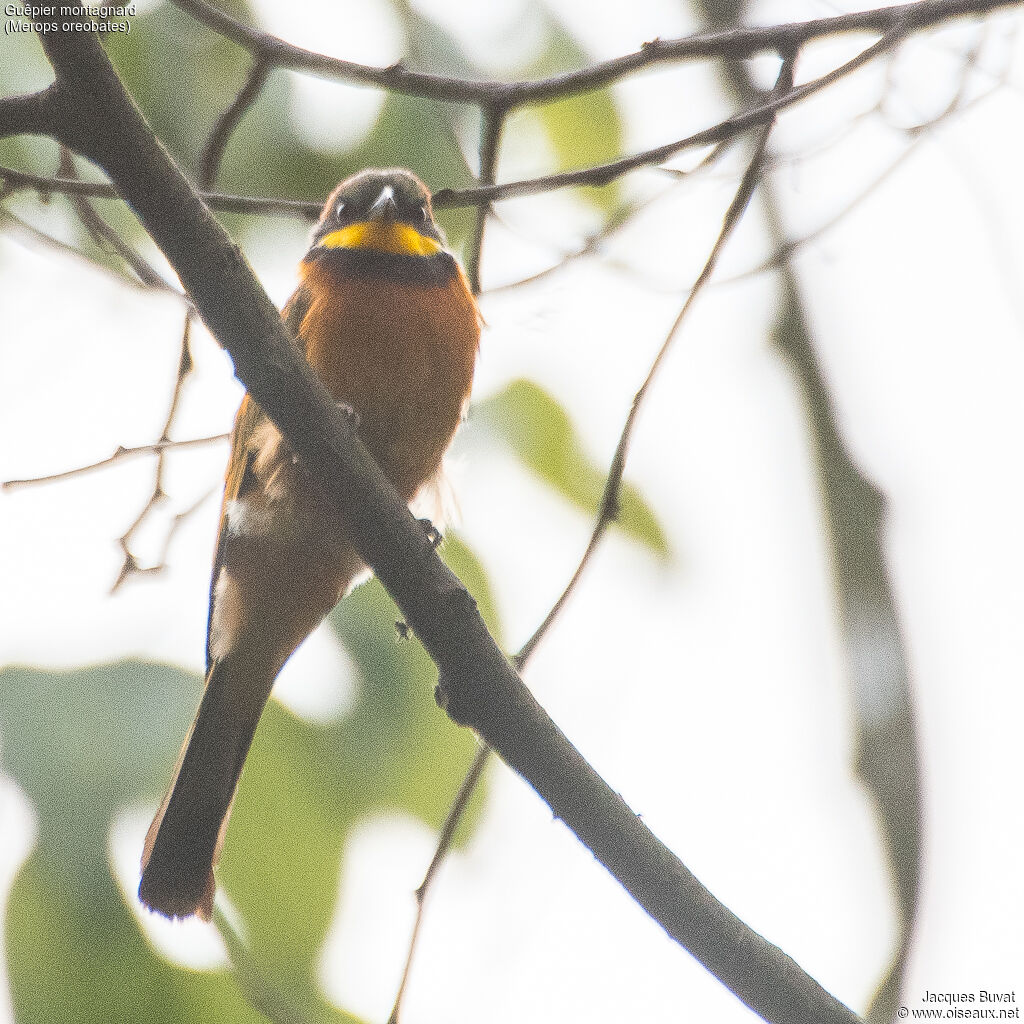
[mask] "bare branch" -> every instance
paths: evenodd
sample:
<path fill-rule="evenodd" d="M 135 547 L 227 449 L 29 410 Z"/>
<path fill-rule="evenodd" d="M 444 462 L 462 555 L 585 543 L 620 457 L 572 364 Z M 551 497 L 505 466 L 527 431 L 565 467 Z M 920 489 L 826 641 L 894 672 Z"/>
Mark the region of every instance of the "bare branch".
<path fill-rule="evenodd" d="M 320 1016 L 314 1008 L 305 1005 L 290 991 L 277 984 L 273 976 L 255 954 L 243 935 L 236 928 L 227 914 L 216 903 L 213 912 L 213 922 L 225 945 L 239 987 L 251 1005 L 274 1024 L 308 1024 Z"/>
<path fill-rule="evenodd" d="M 952 103 L 928 121 L 903 129 L 909 140 L 907 147 L 855 194 L 840 210 L 813 229 L 798 237 L 780 240 L 768 257 L 755 265 L 716 282 L 716 286 L 730 285 L 778 268 L 788 269 L 787 265 L 798 252 L 826 235 L 858 209 L 881 189 L 904 165 L 915 153 L 920 143 L 926 140 L 930 131 L 978 106 L 997 93 L 1000 86 L 996 85 L 989 90 L 965 102 L 962 98 L 963 89 L 958 90 L 956 104 Z"/>
<path fill-rule="evenodd" d="M 11 490 L 63 481 L 123 462 L 135 457 L 156 454 L 168 451 L 200 447 L 228 440 L 231 434 L 223 433 L 215 435 L 182 440 L 163 440 L 141 446 L 125 447 L 119 446 L 109 457 L 92 463 L 40 477 L 13 479 L 0 483 L 0 489 Z"/>
<path fill-rule="evenodd" d="M 604 243 L 631 223 L 637 217 L 672 190 L 668 189 L 659 194 L 612 211 L 602 226 L 585 238 L 583 244 L 573 251 L 564 252 L 557 262 L 528 276 L 487 288 L 483 293 L 488 295 L 512 290 L 544 280 L 580 260 L 598 253 Z M 695 167 L 684 171 L 664 168 L 678 183 L 713 165 L 727 149 L 732 139 L 715 146 Z M 499 215 L 491 214 L 500 222 L 508 226 Z"/>
<path fill-rule="evenodd" d="M 52 116 L 51 104 L 53 93 L 53 85 L 36 93 L 19 95 L 0 100 L 0 138 L 23 134 L 33 134 L 44 135 L 48 134 Z"/>
<path fill-rule="evenodd" d="M 456 830 L 479 783 L 492 749 L 483 743 L 478 748 L 442 825 L 432 858 L 421 883 L 415 892 L 417 908 L 402 974 L 388 1024 L 398 1024 L 403 1000 L 407 989 L 424 915 L 426 897 L 432 885 L 437 872 L 449 852 Z"/>
<path fill-rule="evenodd" d="M 89 234 L 98 245 L 111 250 L 120 257 L 145 287 L 170 292 L 181 298 L 186 297 L 168 282 L 132 247 L 109 225 L 103 220 L 84 196 L 71 194 L 69 200 Z M 73 181 L 78 177 L 70 151 L 62 145 L 60 152 L 60 176 Z"/>
<path fill-rule="evenodd" d="M 188 309 L 184 317 L 178 366 L 170 403 L 157 444 L 155 465 L 151 495 L 136 519 L 118 540 L 123 554 L 123 564 L 112 590 L 116 591 L 125 580 L 139 571 L 158 573 L 166 567 L 166 559 L 173 536 L 182 523 L 205 501 L 205 497 L 199 500 L 193 508 L 175 516 L 167 526 L 160 556 L 152 566 L 140 571 L 139 562 L 131 546 L 133 536 L 151 514 L 167 498 L 164 486 L 167 448 L 170 434 L 178 411 L 185 383 L 192 371 L 191 338 L 192 310 Z"/>
<path fill-rule="evenodd" d="M 222 113 L 214 125 L 200 154 L 197 181 L 200 190 L 210 189 L 215 183 L 223 155 L 232 134 L 246 113 L 257 100 L 273 67 L 257 55 L 245 82 L 233 101 Z"/>
<path fill-rule="evenodd" d="M 215 192 L 199 191 L 199 195 L 210 208 L 223 212 L 288 216 L 313 221 L 319 216 L 324 203 L 299 200 L 268 197 L 250 197 Z M 76 179 L 44 176 L 0 166 L 0 181 L 4 182 L 7 192 L 34 190 L 44 196 L 54 193 L 85 196 L 106 199 L 119 199 L 118 195 L 111 184 L 100 182 L 89 182 Z"/>
<path fill-rule="evenodd" d="M 133 523 L 119 541 L 124 557 L 124 561 L 116 579 L 111 588 L 111 593 L 115 593 L 127 580 L 135 576 L 158 575 L 166 569 L 168 556 L 171 544 L 180 527 L 189 519 L 211 498 L 219 494 L 222 489 L 219 484 L 205 492 L 194 502 L 181 511 L 173 515 L 166 527 L 159 554 L 150 565 L 142 566 L 130 548 L 130 539 L 157 506 L 168 499 L 164 492 L 154 490 L 152 497 Z"/>
<path fill-rule="evenodd" d="M 152 512 L 167 500 L 167 494 L 161 489 L 159 477 L 144 505 L 136 517 L 116 542 L 122 553 L 122 564 L 110 589 L 111 594 L 115 593 L 132 577 L 138 575 L 157 574 L 164 568 L 163 561 L 159 558 L 150 566 L 141 565 L 131 546 L 133 537 Z"/>
<path fill-rule="evenodd" d="M 500 140 L 506 112 L 504 108 L 493 106 L 485 106 L 481 112 L 481 135 L 479 159 L 479 184 L 484 187 L 494 185 Z M 480 266 L 484 233 L 487 219 L 490 212 L 490 203 L 483 203 L 477 207 L 474 228 L 466 253 L 466 268 L 473 294 L 478 295 L 480 291 Z"/>
<path fill-rule="evenodd" d="M 25 240 L 45 248 L 71 257 L 115 279 L 118 283 L 140 291 L 151 290 L 135 277 L 124 270 L 98 261 L 91 255 L 67 243 L 28 223 L 6 209 L 0 207 L 0 224 L 13 229 L 12 237 L 23 236 L 23 245 Z M 185 301 L 185 295 L 172 287 L 168 292 Z"/>
<path fill-rule="evenodd" d="M 575 170 L 494 185 L 440 190 L 434 199 L 438 206 L 462 206 L 537 194 L 571 186 L 592 185 L 605 185 L 631 171 L 659 163 L 685 150 L 724 142 L 770 120 L 779 112 L 823 90 L 891 49 L 909 34 L 910 22 L 896 24 L 881 38 L 848 61 L 824 75 L 726 119 L 713 126 L 679 140 L 605 163 Z"/>
<path fill-rule="evenodd" d="M 913 32 L 954 19 L 1017 5 L 1021 0 L 928 0 L 799 23 L 701 33 L 677 40 L 651 40 L 635 52 L 585 68 L 531 81 L 502 82 L 490 80 L 474 81 L 410 71 L 400 62 L 388 67 L 376 67 L 333 58 L 292 45 L 264 31 L 246 26 L 202 0 L 174 0 L 177 6 L 217 32 L 273 65 L 332 79 L 363 84 L 413 96 L 485 106 L 496 105 L 508 110 L 528 104 L 562 99 L 606 86 L 639 70 L 661 64 L 715 58 L 740 59 L 768 52 L 790 52 L 814 38 L 860 32 L 886 33 L 903 23 Z"/>

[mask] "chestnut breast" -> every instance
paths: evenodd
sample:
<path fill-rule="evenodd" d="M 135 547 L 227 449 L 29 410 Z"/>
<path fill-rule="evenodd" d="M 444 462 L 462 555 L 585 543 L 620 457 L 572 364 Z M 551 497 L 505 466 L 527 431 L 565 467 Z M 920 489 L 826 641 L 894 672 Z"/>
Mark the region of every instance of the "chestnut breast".
<path fill-rule="evenodd" d="M 439 470 L 442 457 L 458 425 L 471 389 L 480 330 L 479 314 L 463 273 L 457 267 L 447 282 L 405 282 L 390 276 L 352 276 L 339 271 L 324 260 L 302 264 L 303 282 L 313 299 L 298 330 L 308 359 L 334 398 L 351 406 L 360 416 L 359 435 L 400 494 L 408 501 Z"/>

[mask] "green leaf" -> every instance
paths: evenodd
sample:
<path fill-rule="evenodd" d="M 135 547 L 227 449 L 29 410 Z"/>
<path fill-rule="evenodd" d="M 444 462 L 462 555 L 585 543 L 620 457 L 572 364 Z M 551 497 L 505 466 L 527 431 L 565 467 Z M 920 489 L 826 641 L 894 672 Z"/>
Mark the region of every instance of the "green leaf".
<path fill-rule="evenodd" d="M 599 89 L 532 108 L 532 112 L 538 116 L 558 159 L 557 171 L 573 170 L 608 162 L 622 156 L 623 132 L 621 120 L 609 89 Z M 547 13 L 545 17 L 547 40 L 541 55 L 526 70 L 526 76 L 532 78 L 546 77 L 565 70 L 575 70 L 590 63 L 587 54 L 559 20 Z M 620 203 L 620 191 L 617 181 L 606 186 L 583 188 L 579 194 L 607 215 Z"/>
<path fill-rule="evenodd" d="M 0 719 L 4 769 L 30 797 L 38 816 L 38 845 L 18 874 L 8 900 L 5 928 L 7 964 L 15 1017 L 22 1024 L 74 1021 L 84 1024 L 129 1021 L 227 1020 L 257 1024 L 265 1019 L 245 1002 L 230 972 L 184 972 L 165 961 L 147 944 L 108 869 L 106 850 L 111 817 L 117 808 L 161 787 L 199 692 L 196 678 L 171 667 L 127 662 L 69 673 L 15 667 L 0 674 Z"/>
<path fill-rule="evenodd" d="M 179 1022 L 185 1020 L 227 1020 L 265 1024 L 266 1018 L 245 1001 L 229 971 L 196 972 L 177 969 L 157 954 L 140 933 L 134 919 L 108 874 L 99 875 L 86 892 L 67 889 L 64 862 L 56 862 L 42 852 L 33 856 L 18 874 L 10 895 L 6 923 L 7 966 L 15 1015 L 20 1024 L 64 1024 L 108 1024 L 113 1021 Z"/>
<path fill-rule="evenodd" d="M 521 462 L 564 497 L 579 508 L 593 515 L 597 515 L 607 473 L 590 461 L 568 416 L 555 399 L 532 381 L 519 379 L 509 384 L 504 390 L 470 409 L 471 424 L 485 429 L 519 458 Z M 669 554 L 668 542 L 655 515 L 635 487 L 623 481 L 620 493 L 620 507 L 616 525 L 627 535 L 664 558 Z"/>

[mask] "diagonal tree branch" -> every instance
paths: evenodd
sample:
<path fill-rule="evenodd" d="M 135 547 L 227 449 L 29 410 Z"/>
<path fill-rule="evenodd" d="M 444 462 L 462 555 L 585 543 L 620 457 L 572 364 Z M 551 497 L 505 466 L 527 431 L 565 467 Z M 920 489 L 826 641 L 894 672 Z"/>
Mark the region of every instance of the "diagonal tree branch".
<path fill-rule="evenodd" d="M 313 479 L 336 506 L 354 544 L 394 598 L 439 669 L 438 697 L 455 721 L 473 727 L 529 783 L 651 915 L 740 998 L 767 1020 L 788 1024 L 857 1021 L 854 1014 L 828 994 L 791 959 L 747 927 L 708 892 L 581 757 L 529 693 L 489 635 L 470 595 L 438 558 L 428 537 L 392 488 L 287 335 L 277 313 L 235 247 L 153 135 L 119 81 L 97 40 L 88 33 L 62 30 L 41 40 L 57 74 L 51 130 L 61 141 L 98 163 L 171 262 L 208 327 L 233 356 L 237 373 L 254 398 L 284 434 Z"/>

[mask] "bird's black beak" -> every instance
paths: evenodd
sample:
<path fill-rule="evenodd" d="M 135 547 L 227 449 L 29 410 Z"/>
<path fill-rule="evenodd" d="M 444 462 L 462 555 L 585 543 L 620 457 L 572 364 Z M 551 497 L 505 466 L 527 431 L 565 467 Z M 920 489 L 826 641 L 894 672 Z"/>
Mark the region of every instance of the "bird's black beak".
<path fill-rule="evenodd" d="M 393 187 L 386 186 L 368 210 L 366 218 L 369 221 L 381 221 L 389 223 L 397 219 L 398 210 Z"/>

